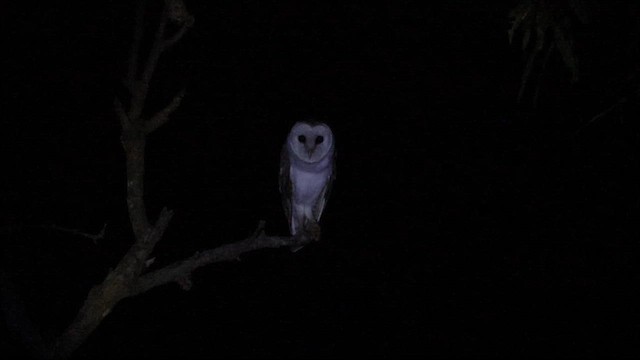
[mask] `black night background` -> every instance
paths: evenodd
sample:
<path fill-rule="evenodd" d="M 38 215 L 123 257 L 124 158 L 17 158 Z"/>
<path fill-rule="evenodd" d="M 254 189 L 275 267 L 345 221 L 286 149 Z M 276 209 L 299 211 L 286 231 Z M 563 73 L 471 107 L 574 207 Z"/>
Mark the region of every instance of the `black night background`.
<path fill-rule="evenodd" d="M 322 220 L 322 240 L 292 254 L 288 249 L 266 249 L 243 254 L 237 261 L 217 263 L 195 270 L 190 291 L 171 283 L 119 302 L 72 357 L 80 359 L 115 358 L 333 358 L 358 355 L 370 357 L 640 356 L 638 241 L 638 95 L 640 91 L 640 4 L 629 1 L 453 1 L 187 1 L 196 22 L 177 44 L 161 56 L 150 89 L 148 111 L 158 111 L 184 86 L 187 95 L 167 123 L 149 136 L 146 150 L 145 201 L 152 222 L 165 206 L 176 213 L 153 253 L 153 270 L 205 250 L 247 238 L 264 219 L 267 234 L 288 235 L 277 184 L 280 150 L 292 123 L 312 115 L 327 121 L 335 133 L 338 153 L 337 178 Z M 135 240 L 127 213 L 125 160 L 113 98 L 127 95 L 123 85 L 135 16 L 134 1 L 64 1 L 3 5 L 0 26 L 3 36 L 0 148 L 3 166 L 0 205 L 2 290 L 0 357 L 29 355 L 6 310 L 21 304 L 46 340 L 56 338 L 71 323 L 91 288 L 102 281 Z M 510 11 L 523 3 L 556 12 L 520 100 L 518 96 L 534 37 L 523 51 L 523 26 L 509 44 Z M 577 66 L 573 70 L 562 53 L 561 28 L 571 35 Z M 96 241 L 61 230 L 66 228 L 97 235 L 106 222 L 105 236 Z M 157 21 L 149 16 L 145 50 Z"/>

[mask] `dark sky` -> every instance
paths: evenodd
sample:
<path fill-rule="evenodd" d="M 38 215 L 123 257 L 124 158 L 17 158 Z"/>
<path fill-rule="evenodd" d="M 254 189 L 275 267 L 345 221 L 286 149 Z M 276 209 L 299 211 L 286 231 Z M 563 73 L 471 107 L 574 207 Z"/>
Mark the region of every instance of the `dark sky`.
<path fill-rule="evenodd" d="M 630 3 L 618 1 L 598 7 L 592 24 L 575 28 L 583 77 L 573 85 L 558 53 L 553 53 L 543 76 L 538 108 L 516 102 L 525 59 L 518 45 L 508 45 L 509 13 L 516 1 L 453 1 L 414 2 L 238 1 L 188 2 L 196 24 L 160 61 L 147 111 L 157 109 L 184 85 L 188 93 L 169 123 L 150 137 L 147 151 L 146 202 L 151 219 L 166 205 L 176 214 L 155 252 L 157 267 L 251 234 L 259 220 L 267 220 L 267 233 L 285 234 L 287 229 L 279 198 L 277 180 L 279 152 L 290 126 L 308 115 L 326 119 L 336 135 L 339 173 L 323 219 L 323 240 L 294 254 L 282 249 L 245 254 L 239 262 L 218 264 L 196 271 L 190 292 L 170 284 L 119 304 L 77 353 L 76 358 L 215 358 L 333 358 L 357 354 L 369 357 L 466 356 L 557 356 L 638 355 L 640 317 L 632 294 L 639 284 L 638 257 L 637 96 L 602 120 L 586 125 L 590 119 L 625 95 L 629 70 L 638 59 L 637 43 L 630 42 L 637 27 L 629 16 Z M 120 128 L 112 107 L 114 96 L 121 95 L 135 11 L 128 1 L 66 2 L 12 5 L 1 14 L 3 32 L 1 146 L 5 167 L 2 178 L 2 266 L 18 286 L 25 305 L 46 336 L 56 336 L 71 321 L 90 287 L 100 281 L 133 241 L 126 211 L 124 155 L 119 142 Z M 106 237 L 97 243 L 51 229 L 53 225 L 97 233 L 106 221 Z M 3 325 L 0 334 L 0 351 L 13 355 L 23 351 Z"/>

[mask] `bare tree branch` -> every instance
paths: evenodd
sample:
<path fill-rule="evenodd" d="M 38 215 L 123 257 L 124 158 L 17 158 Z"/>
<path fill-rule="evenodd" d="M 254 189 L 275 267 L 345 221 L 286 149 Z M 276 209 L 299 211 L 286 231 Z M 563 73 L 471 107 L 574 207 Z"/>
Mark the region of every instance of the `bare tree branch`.
<path fill-rule="evenodd" d="M 133 121 L 139 121 L 147 96 L 150 82 L 161 54 L 164 49 L 164 36 L 168 19 L 168 15 L 165 1 L 165 8 L 162 12 L 159 24 L 156 30 L 153 42 L 140 80 L 135 83 L 133 96 L 130 110 L 128 114 L 130 119 Z"/>
<path fill-rule="evenodd" d="M 592 117 L 585 125 L 586 126 L 590 125 L 596 122 L 602 118 L 609 115 L 610 113 L 619 107 L 625 104 L 628 100 L 627 96 L 623 96 L 612 105 L 611 106 Z"/>
<path fill-rule="evenodd" d="M 158 128 L 163 125 L 169 120 L 169 116 L 180 106 L 181 102 L 185 95 L 186 90 L 184 88 L 177 94 L 176 94 L 169 104 L 164 108 L 156 113 L 152 118 L 145 122 L 144 127 L 144 131 L 148 134 L 154 131 Z"/>
<path fill-rule="evenodd" d="M 144 19 L 146 0 L 139 0 L 137 5 L 133 39 L 131 46 L 128 65 L 128 71 L 125 84 L 129 91 L 133 93 L 137 75 L 138 59 L 142 38 L 144 31 Z"/>
<path fill-rule="evenodd" d="M 139 277 L 135 283 L 131 286 L 131 291 L 130 296 L 134 296 L 145 292 L 155 287 L 174 282 L 178 283 L 182 288 L 182 283 L 185 279 L 189 280 L 192 272 L 196 269 L 213 263 L 236 260 L 241 255 L 245 253 L 261 249 L 287 247 L 292 248 L 298 248 L 316 240 L 303 233 L 293 237 L 271 236 L 267 236 L 261 228 L 263 223 L 262 221 L 258 232 L 244 240 L 233 243 L 223 245 L 219 247 L 201 252 L 198 252 L 189 258 L 172 264 Z"/>
<path fill-rule="evenodd" d="M 144 133 L 136 124 L 131 125 L 123 128 L 121 138 L 126 158 L 127 184 L 127 203 L 129 216 L 135 236 L 136 241 L 141 241 L 145 235 L 149 226 L 144 198 L 144 171 L 146 138 Z"/>
<path fill-rule="evenodd" d="M 195 19 L 193 16 L 189 16 L 185 21 L 182 26 L 174 35 L 169 38 L 166 39 L 163 44 L 163 50 L 165 50 L 169 48 L 179 41 L 190 27 L 193 26 Z"/>
<path fill-rule="evenodd" d="M 129 64 L 134 63 L 133 68 L 129 68 L 129 77 L 134 83 L 132 96 L 129 109 L 125 110 L 120 101 L 116 99 L 114 105 L 122 126 L 122 133 L 121 138 L 127 161 L 127 201 L 131 223 L 137 240 L 143 239 L 149 226 L 144 200 L 144 157 L 146 142 L 146 133 L 158 127 L 167 121 L 170 114 L 180 105 L 184 92 L 182 91 L 162 110 L 155 115 L 146 130 L 145 120 L 141 117 L 148 94 L 150 82 L 161 54 L 164 49 L 165 33 L 168 21 L 168 8 L 169 2 L 165 1 L 158 26 L 155 32 L 153 41 L 141 78 L 137 81 L 135 77 L 140 49 L 140 43 L 135 43 L 142 34 L 138 29 L 141 25 L 137 22 L 134 34 L 134 42 L 130 55 Z M 137 21 L 144 21 L 144 8 L 138 8 Z"/>
<path fill-rule="evenodd" d="M 78 236 L 87 238 L 91 240 L 96 245 L 98 240 L 104 239 L 107 223 L 105 223 L 102 228 L 100 232 L 96 234 L 92 234 L 75 229 L 63 227 L 57 225 L 53 225 L 49 226 L 51 228 L 55 230 L 72 234 Z"/>
<path fill-rule="evenodd" d="M 108 274 L 103 282 L 91 289 L 76 317 L 55 343 L 52 357 L 66 358 L 76 350 L 95 329 L 121 299 L 130 296 L 130 289 L 148 263 L 148 258 L 167 227 L 173 213 L 164 207 L 155 225 L 150 227 L 144 201 L 144 180 L 146 135 L 144 121 L 141 116 L 146 100 L 149 88 L 149 84 L 164 46 L 164 37 L 168 13 L 168 2 L 165 3 L 153 43 L 140 79 L 136 80 L 141 40 L 143 32 L 144 4 L 142 0 L 138 8 L 133 42 L 130 54 L 127 79 L 132 95 L 128 112 L 118 98 L 114 99 L 114 107 L 122 126 L 121 139 L 126 158 L 127 180 L 127 201 L 129 217 L 135 237 L 134 243 L 118 264 L 115 269 Z M 184 90 L 164 109 L 158 113 L 153 123 L 156 127 L 167 121 L 168 116 L 179 106 Z"/>
<path fill-rule="evenodd" d="M 158 220 L 152 230 L 148 232 L 143 241 L 137 241 L 128 251 L 114 270 L 110 272 L 102 283 L 92 288 L 82 306 L 75 319 L 58 340 L 55 346 L 55 356 L 65 358 L 71 355 L 87 338 L 120 300 L 129 296 L 130 288 L 144 267 L 145 261 L 157 242 L 162 236 L 172 216 L 172 212 L 164 208 L 161 213 Z"/>
<path fill-rule="evenodd" d="M 253 235 L 244 240 L 197 253 L 191 257 L 152 272 L 142 275 L 143 271 L 154 261 L 150 256 L 156 244 L 162 237 L 173 215 L 173 211 L 163 208 L 155 224 L 151 225 L 148 220 L 144 197 L 145 148 L 147 135 L 168 121 L 169 117 L 179 106 L 185 94 L 184 88 L 166 106 L 147 121 L 142 116 L 149 89 L 149 85 L 161 53 L 181 39 L 185 32 L 193 23 L 193 17 L 189 15 L 175 34 L 166 40 L 165 29 L 169 20 L 170 1 L 166 0 L 155 36 L 141 77 L 137 78 L 140 48 L 144 31 L 143 25 L 145 6 L 144 1 L 140 0 L 137 14 L 126 82 L 131 94 L 128 110 L 117 97 L 114 101 L 114 107 L 121 124 L 121 142 L 126 156 L 127 200 L 129 217 L 135 237 L 134 243 L 113 270 L 109 272 L 101 284 L 94 286 L 89 292 L 75 318 L 55 342 L 47 345 L 33 328 L 22 324 L 25 336 L 30 336 L 38 347 L 38 358 L 67 358 L 80 346 L 117 304 L 122 299 L 140 294 L 160 285 L 175 282 L 187 291 L 191 286 L 191 274 L 195 269 L 209 264 L 236 259 L 242 254 L 259 249 L 284 247 L 297 248 L 318 239 L 319 231 L 316 236 L 306 230 L 293 237 L 267 236 L 264 232 L 264 222 L 261 222 Z M 95 240 L 104 236 L 105 227 L 97 236 L 73 229 L 55 227 L 59 230 L 90 238 Z M 5 277 L 0 277 L 0 290 L 9 289 Z M 27 317 L 21 317 L 14 322 L 18 323 Z"/>
<path fill-rule="evenodd" d="M 244 240 L 197 253 L 188 259 L 180 261 L 144 275 L 140 275 L 146 266 L 146 260 L 157 242 L 162 236 L 172 216 L 172 212 L 164 208 L 156 224 L 147 235 L 143 243 L 136 242 L 114 270 L 109 273 L 103 283 L 93 288 L 90 292 L 75 320 L 67 329 L 57 342 L 55 355 L 63 358 L 67 357 L 81 345 L 89 334 L 93 331 L 119 301 L 127 297 L 136 296 L 158 286 L 174 282 L 180 285 L 183 289 L 188 290 L 191 285 L 191 274 L 196 269 L 213 263 L 234 260 L 244 253 L 262 249 L 283 247 L 296 248 L 306 245 L 317 239 L 303 232 L 293 237 L 268 236 L 263 232 L 264 222 L 261 222 L 256 233 Z"/>
<path fill-rule="evenodd" d="M 149 256 L 157 243 L 162 237 L 173 215 L 173 212 L 164 207 L 156 224 L 146 235 L 143 241 L 136 241 L 127 254 L 121 259 L 121 264 L 127 268 L 126 274 L 130 274 L 132 280 L 138 277 L 145 267 Z"/>
<path fill-rule="evenodd" d="M 121 127 L 123 128 L 131 126 L 129 118 L 127 114 L 121 101 L 116 97 L 114 100 L 114 108 L 118 117 L 119 121 L 120 119 Z"/>

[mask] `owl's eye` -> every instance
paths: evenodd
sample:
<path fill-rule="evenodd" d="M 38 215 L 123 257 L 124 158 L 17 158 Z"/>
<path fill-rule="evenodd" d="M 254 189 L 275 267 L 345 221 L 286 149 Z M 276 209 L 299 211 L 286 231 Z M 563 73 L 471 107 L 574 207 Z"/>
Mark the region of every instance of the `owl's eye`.
<path fill-rule="evenodd" d="M 318 144 L 322 143 L 324 141 L 324 137 L 322 136 L 317 136 L 315 139 L 315 143 Z"/>
<path fill-rule="evenodd" d="M 298 141 L 301 143 L 305 143 L 306 141 L 306 137 L 303 135 L 299 135 L 298 137 Z"/>

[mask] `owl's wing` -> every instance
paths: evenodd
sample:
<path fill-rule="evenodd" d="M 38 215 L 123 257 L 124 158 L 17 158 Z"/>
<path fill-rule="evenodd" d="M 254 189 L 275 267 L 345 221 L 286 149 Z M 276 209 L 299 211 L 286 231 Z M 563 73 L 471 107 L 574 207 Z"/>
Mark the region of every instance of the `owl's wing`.
<path fill-rule="evenodd" d="M 280 160 L 279 179 L 279 189 L 281 194 L 281 198 L 283 207 L 289 226 L 291 226 L 292 191 L 293 187 L 290 176 L 290 164 L 289 155 L 286 142 L 282 149 L 281 154 Z"/>
<path fill-rule="evenodd" d="M 323 211 L 328 200 L 332 189 L 333 183 L 336 177 L 336 169 L 337 151 L 334 150 L 332 157 L 332 169 L 331 174 L 328 179 L 321 193 L 314 209 L 314 216 L 319 223 Z"/>

